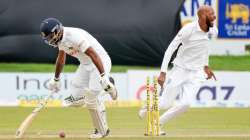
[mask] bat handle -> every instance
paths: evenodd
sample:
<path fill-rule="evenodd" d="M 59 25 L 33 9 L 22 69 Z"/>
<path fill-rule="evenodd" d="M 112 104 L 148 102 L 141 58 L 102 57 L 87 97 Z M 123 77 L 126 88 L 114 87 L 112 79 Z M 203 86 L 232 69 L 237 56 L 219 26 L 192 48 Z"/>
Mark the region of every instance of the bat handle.
<path fill-rule="evenodd" d="M 53 96 L 54 93 L 55 92 L 51 91 L 48 96 L 43 100 L 45 101 L 40 102 L 37 107 L 38 108 L 34 108 L 36 109 L 32 111 L 33 113 L 38 112 L 44 107 L 52 96 Z"/>

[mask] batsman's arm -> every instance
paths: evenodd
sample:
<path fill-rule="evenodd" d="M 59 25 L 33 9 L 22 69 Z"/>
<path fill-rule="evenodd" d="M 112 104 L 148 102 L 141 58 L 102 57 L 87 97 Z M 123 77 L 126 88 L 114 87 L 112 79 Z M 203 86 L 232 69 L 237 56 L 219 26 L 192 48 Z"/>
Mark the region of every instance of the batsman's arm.
<path fill-rule="evenodd" d="M 55 75 L 54 80 L 57 81 L 59 80 L 60 74 L 62 72 L 66 59 L 66 54 L 63 50 L 59 50 L 56 62 Z"/>
<path fill-rule="evenodd" d="M 91 59 L 97 68 L 99 72 L 101 75 L 104 74 L 104 67 L 100 57 L 92 47 L 89 47 L 85 52 Z"/>

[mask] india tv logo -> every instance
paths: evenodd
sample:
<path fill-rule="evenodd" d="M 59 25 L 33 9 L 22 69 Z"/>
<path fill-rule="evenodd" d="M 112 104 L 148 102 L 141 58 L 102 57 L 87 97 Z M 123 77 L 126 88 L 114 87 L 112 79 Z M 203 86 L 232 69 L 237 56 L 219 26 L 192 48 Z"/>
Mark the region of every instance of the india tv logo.
<path fill-rule="evenodd" d="M 227 3 L 226 6 L 226 17 L 227 19 L 231 19 L 232 24 L 233 23 L 237 23 L 237 20 L 241 20 L 243 24 L 249 24 L 250 12 L 248 5 L 240 4 L 242 3 L 238 4 L 231 4 Z"/>

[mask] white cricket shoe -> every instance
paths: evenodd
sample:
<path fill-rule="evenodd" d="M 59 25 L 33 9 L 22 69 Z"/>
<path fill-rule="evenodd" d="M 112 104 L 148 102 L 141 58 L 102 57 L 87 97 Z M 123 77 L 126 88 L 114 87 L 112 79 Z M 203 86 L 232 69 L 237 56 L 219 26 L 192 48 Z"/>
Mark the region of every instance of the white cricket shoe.
<path fill-rule="evenodd" d="M 160 129 L 159 134 L 161 136 L 165 136 L 166 134 L 166 132 Z"/>
<path fill-rule="evenodd" d="M 165 130 L 164 132 L 163 130 L 163 126 L 164 125 L 160 124 L 160 128 L 159 133 L 160 136 L 165 136 L 166 134 Z"/>
<path fill-rule="evenodd" d="M 105 135 L 103 135 L 100 133 L 99 133 L 97 129 L 95 129 L 92 134 L 90 134 L 89 138 L 92 139 L 98 139 L 103 138 L 109 135 L 110 132 L 109 128 L 107 131 Z"/>
<path fill-rule="evenodd" d="M 140 119 L 144 119 L 146 117 L 147 109 L 145 105 L 144 107 L 143 107 L 139 110 L 138 115 Z"/>
<path fill-rule="evenodd" d="M 92 139 L 98 139 L 103 138 L 103 135 L 99 133 L 95 133 L 97 134 L 90 134 L 89 138 Z"/>
<path fill-rule="evenodd" d="M 84 99 L 85 101 L 85 96 L 80 97 L 76 98 L 71 95 L 70 96 L 65 98 L 64 100 L 67 107 L 80 107 L 84 105 L 85 103 Z"/>

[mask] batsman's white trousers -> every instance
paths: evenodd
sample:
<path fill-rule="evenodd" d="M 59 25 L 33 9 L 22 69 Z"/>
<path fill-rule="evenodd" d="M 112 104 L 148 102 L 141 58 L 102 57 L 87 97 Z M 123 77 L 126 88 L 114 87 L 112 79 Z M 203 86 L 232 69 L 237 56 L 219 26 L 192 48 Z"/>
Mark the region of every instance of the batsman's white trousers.
<path fill-rule="evenodd" d="M 104 102 L 101 95 L 103 89 L 100 83 L 100 74 L 98 70 L 94 64 L 87 65 L 81 64 L 80 64 L 71 82 L 70 91 L 73 97 L 76 98 L 81 97 L 85 97 L 84 100 L 86 107 L 89 111 L 91 116 L 94 127 L 98 130 L 98 132 L 104 136 L 107 133 L 108 127 Z M 105 74 L 109 75 L 111 68 L 111 61 L 110 59 L 106 59 L 106 61 L 102 61 L 103 63 Z"/>
<path fill-rule="evenodd" d="M 195 97 L 194 97 L 198 91 L 201 84 L 205 79 L 205 74 L 203 70 L 191 70 L 185 69 L 175 65 L 172 70 L 168 73 L 166 75 L 166 80 L 164 84 L 164 89 L 159 101 L 159 107 L 161 110 L 166 109 L 168 109 L 165 113 L 160 116 L 160 124 L 162 125 L 164 124 L 171 119 L 180 114 L 186 111 L 189 107 L 191 102 Z M 179 95 L 179 100 L 178 104 L 173 104 L 175 100 L 178 95 Z"/>
<path fill-rule="evenodd" d="M 92 90 L 93 94 L 98 94 L 103 90 L 101 85 L 100 82 L 100 74 L 98 70 L 94 64 L 92 63 L 88 65 L 82 64 L 80 64 L 74 75 L 72 80 L 70 84 L 70 93 L 75 97 L 84 96 L 83 90 L 86 89 Z M 104 66 L 105 74 L 109 75 L 111 68 L 111 60 L 109 59 L 105 59 L 105 61 L 102 61 Z"/>

